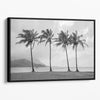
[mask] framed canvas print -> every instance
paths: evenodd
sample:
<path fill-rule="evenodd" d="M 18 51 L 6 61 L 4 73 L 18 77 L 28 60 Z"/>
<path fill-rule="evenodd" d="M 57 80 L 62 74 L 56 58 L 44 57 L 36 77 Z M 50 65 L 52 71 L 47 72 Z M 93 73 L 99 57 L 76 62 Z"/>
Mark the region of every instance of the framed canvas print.
<path fill-rule="evenodd" d="M 67 19 L 47 18 L 16 18 L 12 17 L 14 18 L 7 18 L 8 36 L 8 42 L 7 40 L 8 48 L 8 72 L 7 76 L 8 82 L 20 82 L 39 81 L 56 81 L 65 80 L 94 80 L 95 78 L 95 20 L 93 19 Z"/>

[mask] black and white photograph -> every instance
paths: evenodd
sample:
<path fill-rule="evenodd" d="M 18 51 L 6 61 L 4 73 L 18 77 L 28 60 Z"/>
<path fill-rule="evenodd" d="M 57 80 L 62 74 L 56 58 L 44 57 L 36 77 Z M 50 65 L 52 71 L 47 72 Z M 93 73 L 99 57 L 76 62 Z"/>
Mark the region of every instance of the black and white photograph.
<path fill-rule="evenodd" d="M 36 81 L 50 81 L 71 80 L 91 80 L 95 79 L 95 20 L 89 19 L 67 19 L 39 18 L 9 18 L 7 19 L 8 35 L 8 46 L 9 44 L 8 53 L 8 80 L 9 82 Z"/>

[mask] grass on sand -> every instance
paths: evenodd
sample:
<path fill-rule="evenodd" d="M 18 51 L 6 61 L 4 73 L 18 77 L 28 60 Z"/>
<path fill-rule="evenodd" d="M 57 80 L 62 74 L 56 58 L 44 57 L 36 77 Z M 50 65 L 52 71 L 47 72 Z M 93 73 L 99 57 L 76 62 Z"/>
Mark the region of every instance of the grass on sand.
<path fill-rule="evenodd" d="M 53 79 L 51 80 L 55 79 L 53 80 L 60 79 L 94 79 L 94 73 L 92 72 L 28 72 L 26 73 L 12 73 L 11 76 L 11 81 L 20 81 L 27 80 L 25 81 L 30 80 L 50 80 Z"/>

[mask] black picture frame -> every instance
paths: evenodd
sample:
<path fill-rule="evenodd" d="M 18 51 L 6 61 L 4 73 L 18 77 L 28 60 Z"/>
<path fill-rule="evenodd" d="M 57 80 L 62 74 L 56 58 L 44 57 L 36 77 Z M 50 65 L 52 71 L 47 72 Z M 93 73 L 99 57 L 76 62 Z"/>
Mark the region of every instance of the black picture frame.
<path fill-rule="evenodd" d="M 96 53 L 95 55 L 96 51 L 96 40 L 95 42 L 96 38 L 95 40 L 96 35 L 95 37 L 96 33 L 96 20 L 94 19 L 72 19 L 66 18 L 68 19 L 62 18 L 31 18 L 17 17 L 8 17 L 7 20 L 7 81 L 10 82 L 28 82 L 43 81 L 77 81 L 82 80 L 80 81 L 85 80 L 95 80 L 95 76 L 96 72 L 95 73 L 96 67 L 95 69 L 96 63 L 95 64 L 96 61 Z M 84 78 L 80 79 L 53 79 L 39 80 L 11 80 L 10 65 L 11 67 L 11 19 L 17 19 L 32 20 L 62 20 L 60 21 L 64 20 L 67 21 L 65 20 L 70 21 L 93 21 L 94 25 L 94 55 L 93 53 L 94 57 L 94 77 L 92 78 L 87 78 L 89 79 Z"/>

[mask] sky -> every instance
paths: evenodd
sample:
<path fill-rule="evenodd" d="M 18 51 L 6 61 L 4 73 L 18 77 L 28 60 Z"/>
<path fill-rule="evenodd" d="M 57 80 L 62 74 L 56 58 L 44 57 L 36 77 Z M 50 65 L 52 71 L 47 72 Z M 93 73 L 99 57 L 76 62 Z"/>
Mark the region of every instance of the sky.
<path fill-rule="evenodd" d="M 52 29 L 54 34 L 54 37 L 57 37 L 57 32 L 58 34 L 61 30 L 66 31 L 68 30 L 69 32 L 69 34 L 76 31 L 77 30 L 79 35 L 82 34 L 83 34 L 84 38 L 86 41 L 88 45 L 89 46 L 83 49 L 79 44 L 78 49 L 78 66 L 81 67 L 93 67 L 94 59 L 93 61 L 94 57 L 93 53 L 94 47 L 93 49 L 94 41 L 94 30 L 93 21 L 77 21 L 71 20 L 73 21 L 65 20 L 67 21 L 57 20 L 34 20 L 16 19 L 11 19 L 11 58 L 12 60 L 17 59 L 26 59 L 30 60 L 30 49 L 29 47 L 25 47 L 25 44 L 15 44 L 21 39 L 15 38 L 17 37 L 19 33 L 23 33 L 22 30 L 25 29 L 33 29 L 39 33 L 41 36 L 41 30 L 50 29 Z M 38 45 L 37 44 L 36 42 L 34 49 L 33 50 L 33 56 L 34 62 L 40 62 L 48 66 L 49 66 L 49 47 L 47 44 L 45 47 L 45 43 L 42 43 Z M 51 49 L 52 47 L 52 67 L 54 66 L 63 67 L 67 66 L 66 57 L 66 53 L 64 49 L 61 46 L 57 47 L 56 48 L 55 43 L 53 43 Z M 68 54 L 70 67 L 75 67 L 75 52 L 72 48 L 72 46 L 68 46 Z"/>

